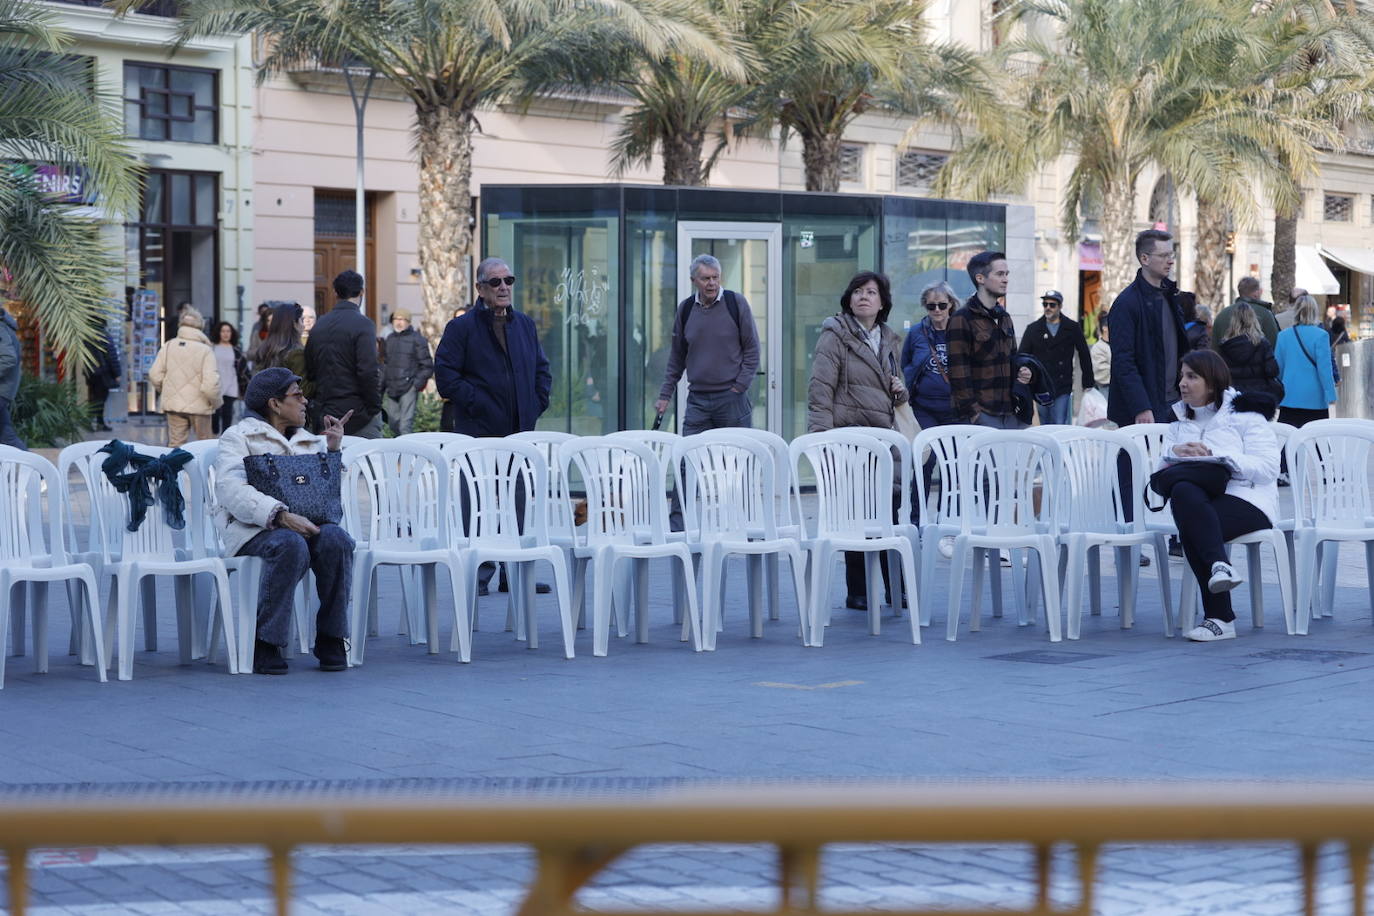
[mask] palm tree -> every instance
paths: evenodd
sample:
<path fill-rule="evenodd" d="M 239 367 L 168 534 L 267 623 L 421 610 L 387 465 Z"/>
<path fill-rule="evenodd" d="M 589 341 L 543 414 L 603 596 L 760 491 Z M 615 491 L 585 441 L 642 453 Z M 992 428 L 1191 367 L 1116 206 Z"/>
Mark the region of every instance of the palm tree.
<path fill-rule="evenodd" d="M 186 0 L 183 8 L 182 39 L 210 33 L 257 32 L 271 41 L 260 76 L 321 60 L 347 60 L 371 69 L 409 97 L 415 108 L 416 147 L 419 160 L 419 251 L 424 312 L 421 332 L 436 339 L 456 304 L 471 301 L 463 263 L 472 250 L 471 209 L 472 141 L 479 109 L 506 103 L 518 103 L 557 86 L 604 80 L 621 44 L 630 43 L 657 55 L 675 49 L 710 60 L 717 52 L 708 39 L 680 15 L 672 0 L 489 0 L 479 3 L 447 0 Z"/>
<path fill-rule="evenodd" d="M 753 0 L 746 13 L 746 32 L 760 66 L 749 104 L 754 114 L 747 129 L 761 133 L 779 129 L 782 141 L 795 132 L 802 140 L 806 190 L 837 191 L 840 182 L 841 142 L 845 129 L 861 114 L 876 107 L 921 120 L 937 120 L 957 126 L 962 114 L 989 112 L 996 98 L 980 58 L 964 46 L 932 41 L 923 14 L 926 3 L 909 0 Z"/>
<path fill-rule="evenodd" d="M 1256 104 L 1267 90 L 1262 86 L 1239 87 L 1222 76 L 1234 55 L 1260 56 L 1265 49 L 1263 16 L 1245 0 L 1196 0 L 1188 4 L 1161 3 L 1156 0 L 1021 0 L 1008 11 L 1013 23 L 1041 17 L 1058 28 L 1048 39 L 1033 30 L 1001 46 L 997 58 L 1010 72 L 999 117 L 980 121 L 981 133 L 956 152 L 937 183 L 937 190 L 981 199 L 998 192 L 1022 190 L 1033 172 L 1064 154 L 1074 159 L 1060 215 L 1066 236 L 1077 237 L 1081 207 L 1089 199 L 1101 202 L 1105 291 L 1114 296 L 1132 281 L 1137 265 L 1132 250 L 1137 185 L 1147 166 L 1171 172 L 1179 184 L 1247 221 L 1257 210 L 1251 183 L 1251 169 L 1272 169 L 1276 155 L 1286 156 L 1298 175 L 1315 171 L 1312 137 L 1330 136 L 1329 128 L 1302 113 L 1278 113 L 1272 106 Z"/>
<path fill-rule="evenodd" d="M 109 214 L 125 213 L 136 198 L 138 177 L 135 161 L 121 133 L 122 118 L 109 100 L 95 94 L 89 60 L 62 55 L 71 38 L 57 28 L 55 17 L 39 4 L 21 0 L 0 0 L 0 145 L 11 164 L 0 167 L 0 275 L 7 273 L 9 292 L 34 310 L 48 344 L 72 366 L 85 367 L 93 357 L 86 346 L 98 340 L 111 307 L 110 280 L 121 273 L 122 262 L 103 240 L 100 221 L 89 214 L 89 207 L 53 193 L 43 184 L 41 167 L 51 166 L 64 175 L 82 175 L 85 200 L 95 200 Z"/>

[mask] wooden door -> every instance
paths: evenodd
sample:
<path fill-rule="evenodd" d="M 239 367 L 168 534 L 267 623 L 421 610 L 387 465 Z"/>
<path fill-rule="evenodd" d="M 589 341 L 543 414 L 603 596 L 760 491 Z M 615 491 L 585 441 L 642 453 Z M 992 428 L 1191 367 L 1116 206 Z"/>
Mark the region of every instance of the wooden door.
<path fill-rule="evenodd" d="M 360 270 L 367 285 L 364 297 L 364 311 L 375 321 L 378 317 L 377 294 L 371 285 L 376 275 L 376 251 L 373 224 L 375 210 L 371 194 L 367 196 L 365 217 L 366 235 L 365 263 L 360 267 L 357 262 L 352 223 L 354 193 L 316 189 L 316 212 L 314 250 L 314 304 L 319 317 L 330 311 L 337 298 L 332 288 L 333 278 L 346 269 Z"/>

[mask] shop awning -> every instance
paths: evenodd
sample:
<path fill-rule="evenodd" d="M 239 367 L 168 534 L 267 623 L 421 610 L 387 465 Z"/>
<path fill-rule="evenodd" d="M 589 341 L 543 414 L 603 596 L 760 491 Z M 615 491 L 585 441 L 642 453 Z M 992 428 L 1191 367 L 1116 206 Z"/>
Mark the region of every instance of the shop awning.
<path fill-rule="evenodd" d="M 1374 275 L 1374 250 L 1352 247 L 1318 245 L 1318 248 L 1322 256 L 1348 269 L 1369 275 Z"/>
<path fill-rule="evenodd" d="M 1307 290 L 1312 295 L 1334 295 L 1339 293 L 1339 283 L 1326 264 L 1316 246 L 1297 245 L 1296 252 L 1295 286 Z"/>

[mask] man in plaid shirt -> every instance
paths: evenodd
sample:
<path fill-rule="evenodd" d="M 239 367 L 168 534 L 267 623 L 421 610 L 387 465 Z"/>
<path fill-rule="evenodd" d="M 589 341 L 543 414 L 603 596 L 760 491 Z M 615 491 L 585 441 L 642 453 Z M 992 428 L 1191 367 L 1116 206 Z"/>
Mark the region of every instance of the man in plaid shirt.
<path fill-rule="evenodd" d="M 954 411 L 964 422 L 1004 429 L 1020 429 L 1023 425 L 1016 417 L 1012 400 L 1013 358 L 1016 352 L 1016 335 L 1012 320 L 1001 302 L 1009 284 L 1009 269 L 1004 252 L 984 251 L 974 256 L 966 267 L 976 288 L 975 294 L 950 317 L 947 330 L 948 372 Z M 1026 385 L 1031 379 L 1031 369 L 1023 367 L 1016 375 L 1016 381 Z"/>

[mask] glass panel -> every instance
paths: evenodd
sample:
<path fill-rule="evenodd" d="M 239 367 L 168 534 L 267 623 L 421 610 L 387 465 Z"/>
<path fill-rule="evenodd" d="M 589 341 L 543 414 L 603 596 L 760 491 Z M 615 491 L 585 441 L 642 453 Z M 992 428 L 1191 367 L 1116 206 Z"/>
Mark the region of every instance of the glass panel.
<path fill-rule="evenodd" d="M 892 284 L 894 308 L 889 320 L 889 325 L 903 333 L 922 317 L 919 301 L 920 292 L 929 284 L 947 280 L 946 221 L 943 217 L 918 217 L 903 215 L 889 215 L 884 226 L 884 268 Z"/>
<path fill-rule="evenodd" d="M 134 66 L 140 86 L 165 88 L 167 71 L 163 67 L 153 66 Z"/>
<path fill-rule="evenodd" d="M 172 70 L 170 74 L 170 88 L 192 93 L 195 106 L 211 106 L 215 104 L 215 73 L 206 71 Z"/>
<path fill-rule="evenodd" d="M 165 93 L 158 91 L 152 91 L 144 94 L 143 100 L 146 116 L 150 118 L 163 118 L 169 116 L 168 98 Z"/>
<path fill-rule="evenodd" d="M 214 175 L 203 174 L 194 176 L 195 192 L 195 224 L 200 225 L 215 225 L 217 213 L 216 198 L 216 181 Z"/>
<path fill-rule="evenodd" d="M 134 137 L 139 136 L 140 130 L 140 122 L 142 110 L 140 104 L 136 102 L 126 102 L 124 105 L 124 112 L 125 136 Z"/>
<path fill-rule="evenodd" d="M 183 173 L 175 173 L 168 176 L 170 180 L 170 222 L 175 225 L 188 225 L 192 223 L 191 210 L 192 206 L 191 183 L 191 175 Z"/>
<path fill-rule="evenodd" d="M 146 174 L 142 215 L 142 222 L 159 223 L 164 221 L 163 204 L 164 175 L 157 173 Z"/>
<path fill-rule="evenodd" d="M 740 292 L 749 303 L 757 326 L 760 343 L 760 360 L 754 384 L 750 392 L 754 405 L 752 424 L 755 428 L 768 429 L 767 405 L 768 389 L 766 382 L 768 345 L 770 329 L 768 318 L 768 242 L 761 239 L 740 239 L 723 236 L 714 238 L 695 237 L 690 241 L 691 251 L 682 253 L 688 265 L 698 254 L 711 254 L 721 262 L 721 284 L 723 288 Z"/>
<path fill-rule="evenodd" d="M 214 143 L 216 139 L 216 130 L 218 114 L 217 110 L 206 110 L 202 109 L 196 111 L 189 138 L 190 142 L 207 143 Z"/>
<path fill-rule="evenodd" d="M 645 212 L 635 217 L 627 216 L 627 251 L 628 261 L 626 307 L 630 310 L 625 385 L 627 403 L 626 422 L 630 428 L 650 428 L 654 418 L 653 405 L 665 375 L 677 300 L 676 219 L 671 206 L 666 212 Z M 664 420 L 664 429 L 676 429 L 676 414 L 671 410 Z"/>

